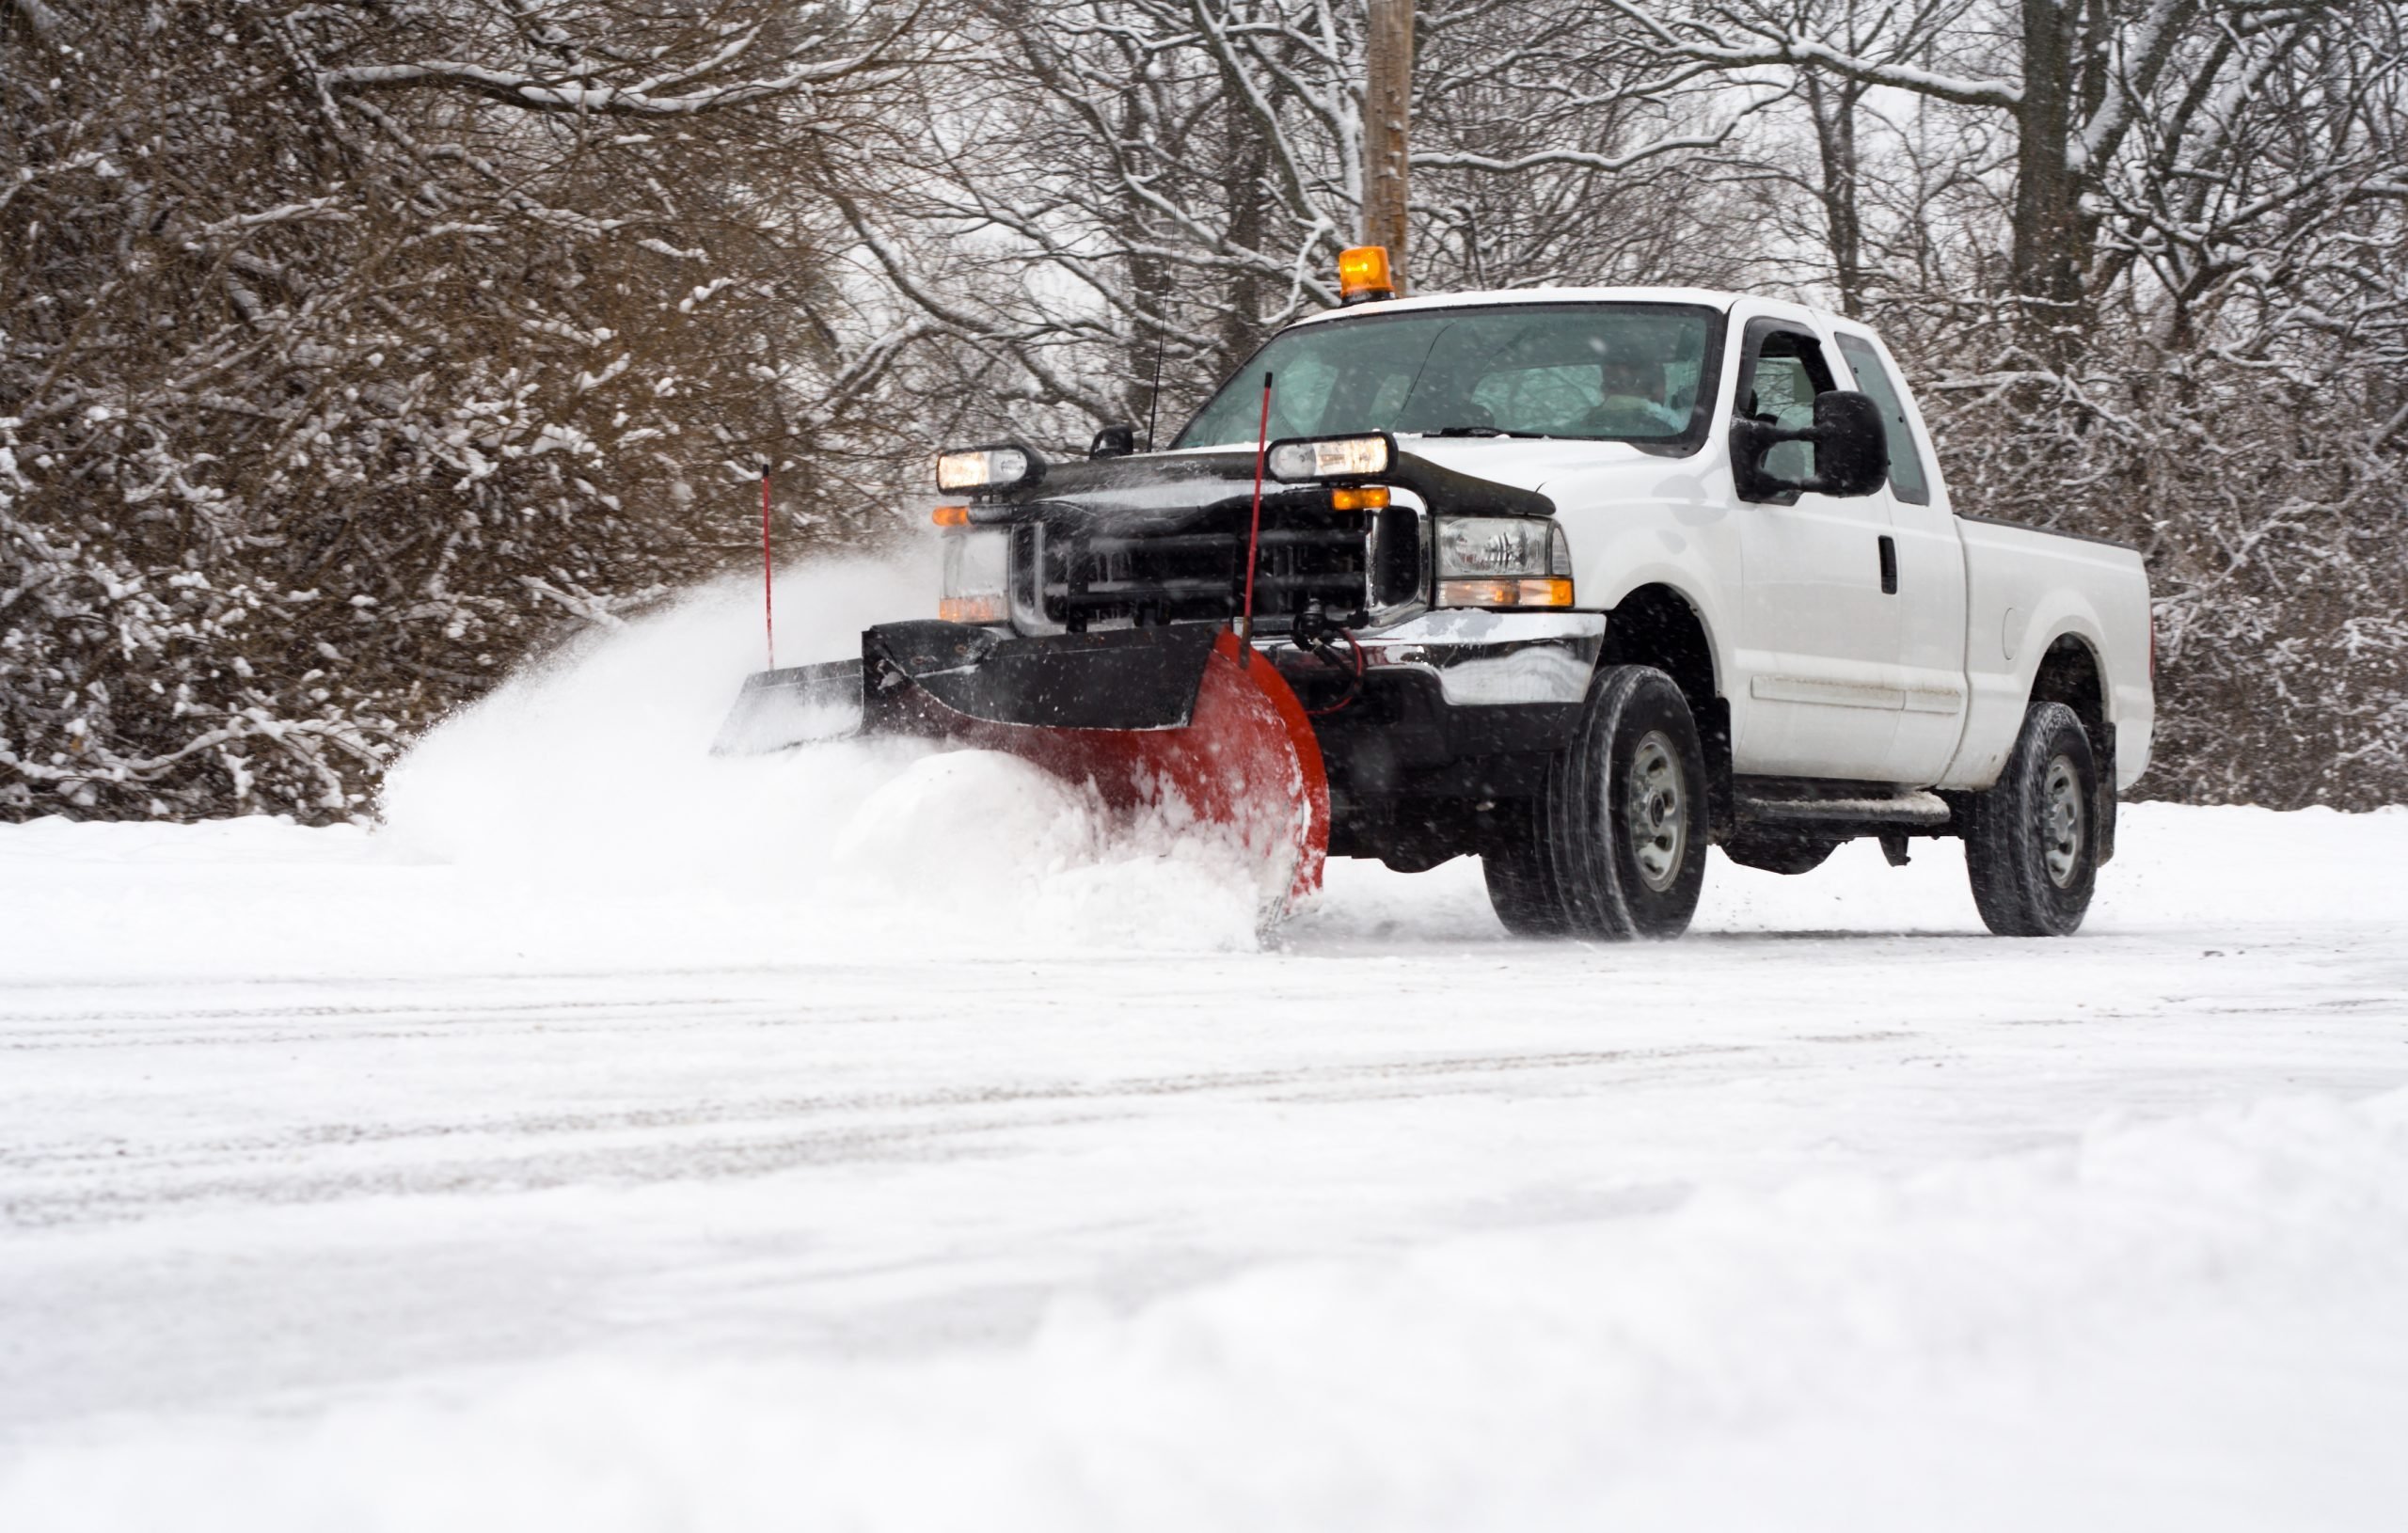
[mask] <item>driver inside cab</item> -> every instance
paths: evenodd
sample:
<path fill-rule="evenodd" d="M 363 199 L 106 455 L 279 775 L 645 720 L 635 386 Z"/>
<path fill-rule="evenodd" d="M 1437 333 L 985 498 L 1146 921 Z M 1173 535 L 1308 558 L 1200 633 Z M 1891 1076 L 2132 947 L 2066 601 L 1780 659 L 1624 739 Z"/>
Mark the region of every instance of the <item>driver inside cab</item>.
<path fill-rule="evenodd" d="M 1667 400 L 1666 370 L 1660 360 L 1622 356 L 1608 358 L 1600 366 L 1601 403 L 1590 412 L 1583 427 L 1598 435 L 1656 436 L 1681 433 L 1688 424 L 1687 413 L 1674 410 Z"/>

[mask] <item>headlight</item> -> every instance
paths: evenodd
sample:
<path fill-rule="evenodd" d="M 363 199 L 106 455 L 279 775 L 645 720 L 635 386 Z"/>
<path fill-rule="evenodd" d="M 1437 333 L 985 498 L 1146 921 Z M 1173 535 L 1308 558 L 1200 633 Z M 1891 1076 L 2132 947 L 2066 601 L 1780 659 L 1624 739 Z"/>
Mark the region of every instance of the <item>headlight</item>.
<path fill-rule="evenodd" d="M 1270 476 L 1285 481 L 1369 476 L 1386 472 L 1394 461 L 1393 441 L 1386 434 L 1311 439 L 1291 439 L 1271 444 L 1265 463 Z"/>
<path fill-rule="evenodd" d="M 955 531 L 943 537 L 943 561 L 939 616 L 943 621 L 972 624 L 996 624 L 1008 621 L 1009 531 L 1005 529 Z"/>
<path fill-rule="evenodd" d="M 1010 488 L 1038 478 L 1040 464 L 1034 453 L 1025 449 L 1009 445 L 947 451 L 937 459 L 937 482 L 941 491 Z"/>
<path fill-rule="evenodd" d="M 1531 607 L 1568 608 L 1574 604 L 1574 588 L 1568 541 L 1560 526 L 1549 520 L 1521 517 L 1450 517 L 1439 520 L 1436 532 L 1437 577 L 1436 604 L 1442 607 Z"/>

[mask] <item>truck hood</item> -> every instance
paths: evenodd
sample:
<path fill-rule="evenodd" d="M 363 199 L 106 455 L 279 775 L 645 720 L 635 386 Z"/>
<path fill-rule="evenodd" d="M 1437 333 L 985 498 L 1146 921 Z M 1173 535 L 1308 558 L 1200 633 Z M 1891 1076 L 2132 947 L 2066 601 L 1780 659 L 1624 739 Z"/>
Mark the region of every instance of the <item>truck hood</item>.
<path fill-rule="evenodd" d="M 1252 500 L 1256 455 L 1251 449 L 1159 454 L 1048 464 L 1039 482 L 974 505 L 971 518 L 978 523 L 1070 519 L 1136 531 L 1157 531 Z M 1384 479 L 1415 491 L 1434 512 L 1505 512 L 1535 515 L 1551 514 L 1553 503 L 1533 489 L 1529 448 L 1574 447 L 1587 450 L 1580 462 L 1593 467 L 1598 444 L 1518 441 L 1508 443 L 1409 437 L 1398 439 L 1398 462 Z M 1327 508 L 1327 491 L 1321 484 L 1263 482 L 1264 507 Z M 1426 449 L 1458 450 L 1499 445 L 1520 447 L 1525 452 L 1431 454 Z"/>
<path fill-rule="evenodd" d="M 1576 477 L 1588 485 L 1601 477 L 1612 479 L 1630 477 L 1656 482 L 1672 461 L 1622 442 L 1531 438 L 1399 436 L 1399 450 L 1466 477 L 1541 494 Z"/>

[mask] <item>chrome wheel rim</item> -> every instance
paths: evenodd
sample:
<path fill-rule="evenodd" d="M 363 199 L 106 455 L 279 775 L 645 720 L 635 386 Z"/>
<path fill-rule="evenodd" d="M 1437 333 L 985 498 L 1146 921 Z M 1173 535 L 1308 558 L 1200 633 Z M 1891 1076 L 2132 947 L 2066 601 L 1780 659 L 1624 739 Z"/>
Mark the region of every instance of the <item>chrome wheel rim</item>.
<path fill-rule="evenodd" d="M 1684 790 L 1678 757 L 1669 738 L 1660 731 L 1650 731 L 1637 743 L 1628 770 L 1624 799 L 1624 818 L 1630 849 L 1642 881 L 1658 893 L 1670 888 L 1679 876 L 1686 846 L 1686 821 Z"/>
<path fill-rule="evenodd" d="M 2044 783 L 2042 836 L 2044 860 L 2051 881 L 2060 889 L 2069 888 L 2074 882 L 2082 853 L 2084 826 L 2080 777 L 2068 757 L 2060 754 L 2050 761 Z"/>

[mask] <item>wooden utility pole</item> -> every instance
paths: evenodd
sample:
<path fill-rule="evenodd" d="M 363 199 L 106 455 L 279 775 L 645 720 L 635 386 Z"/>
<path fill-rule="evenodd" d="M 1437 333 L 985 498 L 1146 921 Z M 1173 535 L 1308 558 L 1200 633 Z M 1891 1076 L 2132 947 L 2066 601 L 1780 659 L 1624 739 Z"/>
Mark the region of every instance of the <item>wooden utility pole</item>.
<path fill-rule="evenodd" d="M 1405 294 L 1407 284 L 1407 146 L 1414 45 L 1414 8 L 1411 0 L 1368 0 L 1367 74 L 1363 119 L 1363 244 L 1386 246 L 1399 296 Z"/>

